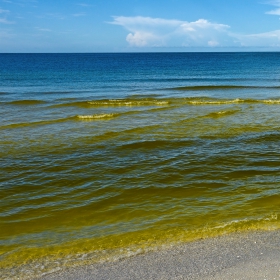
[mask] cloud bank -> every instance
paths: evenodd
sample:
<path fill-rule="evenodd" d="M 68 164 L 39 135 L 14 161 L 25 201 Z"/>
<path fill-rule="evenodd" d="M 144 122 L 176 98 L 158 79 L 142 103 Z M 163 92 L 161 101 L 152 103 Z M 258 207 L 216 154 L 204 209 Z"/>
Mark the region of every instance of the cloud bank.
<path fill-rule="evenodd" d="M 189 22 L 185 21 L 164 19 L 160 18 L 142 17 L 141 16 L 135 17 L 126 17 L 121 16 L 117 17 L 113 17 L 114 21 L 111 24 L 119 25 L 130 31 L 126 38 L 127 42 L 132 46 L 140 47 L 145 46 L 163 46 L 172 44 L 180 44 L 186 46 L 201 46 L 205 45 L 212 46 L 216 46 L 232 40 L 228 34 L 228 29 L 231 28 L 227 25 L 210 22 L 204 19 L 200 19 L 194 22 Z"/>
<path fill-rule="evenodd" d="M 110 24 L 118 25 L 123 27 L 129 32 L 125 39 L 131 47 L 154 47 L 158 46 L 171 47 L 226 47 L 236 47 L 244 46 L 249 47 L 253 46 L 264 47 L 273 46 L 271 47 L 280 46 L 280 30 L 270 31 L 265 33 L 255 34 L 238 34 L 231 31 L 231 27 L 228 25 L 209 21 L 205 19 L 200 19 L 192 22 L 159 18 L 144 17 L 140 16 L 133 17 L 115 16 Z M 280 0 L 273 3 L 279 5 L 280 8 Z"/>

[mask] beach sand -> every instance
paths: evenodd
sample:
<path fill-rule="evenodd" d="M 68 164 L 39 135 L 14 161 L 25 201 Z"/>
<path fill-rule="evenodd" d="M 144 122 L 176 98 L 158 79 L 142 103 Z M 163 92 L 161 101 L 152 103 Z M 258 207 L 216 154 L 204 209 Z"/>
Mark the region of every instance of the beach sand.
<path fill-rule="evenodd" d="M 142 254 L 118 261 L 73 268 L 46 275 L 39 279 L 43 280 L 66 279 L 96 279 L 100 280 L 117 279 L 210 279 L 268 279 L 280 279 L 280 230 L 275 231 L 262 231 L 231 234 L 213 238 L 205 239 L 174 246 L 170 248 Z"/>

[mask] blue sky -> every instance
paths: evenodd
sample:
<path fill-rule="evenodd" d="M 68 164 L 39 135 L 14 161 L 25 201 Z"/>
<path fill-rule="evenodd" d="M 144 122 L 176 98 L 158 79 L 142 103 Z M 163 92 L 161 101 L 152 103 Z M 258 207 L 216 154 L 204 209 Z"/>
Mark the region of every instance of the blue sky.
<path fill-rule="evenodd" d="M 161 0 L 67 0 L 44 0 L 0 0 L 0 52 L 108 52 L 147 51 L 186 51 L 265 50 L 280 51 L 280 0 Z"/>

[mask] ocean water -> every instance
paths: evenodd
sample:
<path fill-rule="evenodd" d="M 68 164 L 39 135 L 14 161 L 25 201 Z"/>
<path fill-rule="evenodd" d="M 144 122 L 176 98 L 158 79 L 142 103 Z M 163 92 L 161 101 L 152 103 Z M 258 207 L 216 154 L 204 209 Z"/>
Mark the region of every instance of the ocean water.
<path fill-rule="evenodd" d="M 67 267 L 99 262 L 111 261 L 193 240 L 239 231 L 256 230 L 270 230 L 280 228 L 280 62 L 280 53 L 118 53 L 112 54 L 0 54 L 0 271 L 1 279 L 22 279 L 38 276 Z"/>

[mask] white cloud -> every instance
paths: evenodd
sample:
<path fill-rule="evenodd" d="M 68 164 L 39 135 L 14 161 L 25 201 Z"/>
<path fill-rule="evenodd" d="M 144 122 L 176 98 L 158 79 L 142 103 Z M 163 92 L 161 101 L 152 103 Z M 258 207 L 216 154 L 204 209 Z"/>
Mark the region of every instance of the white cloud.
<path fill-rule="evenodd" d="M 279 47 L 280 45 L 280 30 L 276 30 L 272 31 L 263 33 L 256 34 L 242 35 L 236 35 L 236 36 L 239 40 L 240 41 L 242 46 L 257 46 L 262 47 L 266 46 L 275 47 Z"/>
<path fill-rule="evenodd" d="M 266 14 L 275 15 L 280 15 L 280 8 L 279 8 L 277 9 L 276 9 L 266 12 Z"/>
<path fill-rule="evenodd" d="M 51 32 L 51 30 L 47 28 L 45 28 L 35 27 L 35 29 L 39 30 L 37 31 L 47 32 Z"/>
<path fill-rule="evenodd" d="M 15 22 L 10 21 L 4 18 L 0 18 L 0 23 L 7 24 L 15 24 Z"/>
<path fill-rule="evenodd" d="M 266 14 L 275 15 L 280 15 L 280 1 L 278 0 L 273 0 L 275 1 L 271 1 L 267 4 L 269 4 L 271 5 L 279 8 L 274 9 L 270 11 L 266 12 Z"/>
<path fill-rule="evenodd" d="M 158 37 L 151 33 L 145 32 L 137 31 L 132 34 L 133 33 L 129 33 L 126 38 L 127 42 L 132 46 L 135 46 L 140 47 L 145 46 L 152 42 L 156 43 L 159 39 Z"/>
<path fill-rule="evenodd" d="M 5 18 L 0 18 L 0 23 L 5 24 L 14 24 L 15 22 L 10 21 L 6 19 L 7 15 L 11 12 L 8 10 L 0 9 L 0 15 L 1 13 L 4 17 Z"/>
<path fill-rule="evenodd" d="M 78 3 L 77 5 L 84 7 L 91 7 L 92 5 L 84 3 Z"/>
<path fill-rule="evenodd" d="M 208 45 L 211 47 L 215 47 L 219 45 L 219 43 L 217 41 L 213 40 L 209 41 L 208 40 Z"/>
<path fill-rule="evenodd" d="M 65 15 L 58 13 L 48 13 L 44 14 L 35 16 L 40 19 L 45 18 L 53 19 L 54 17 L 54 19 L 65 20 L 67 17 Z"/>
<path fill-rule="evenodd" d="M 192 22 L 177 20 L 171 20 L 159 18 L 141 17 L 142 16 L 130 17 L 118 16 L 120 17 L 113 17 L 113 21 L 109 24 L 119 25 L 126 29 L 128 33 L 126 40 L 130 46 L 137 47 L 152 47 L 156 46 L 173 47 L 178 47 L 182 46 L 189 47 L 262 47 L 280 47 L 280 30 L 276 30 L 257 34 L 238 34 L 230 31 L 230 26 L 223 24 L 211 22 L 205 19 L 201 19 Z M 280 8 L 280 0 L 273 3 L 279 5 Z"/>
<path fill-rule="evenodd" d="M 77 13 L 72 15 L 75 17 L 81 17 L 87 15 L 84 13 Z"/>
<path fill-rule="evenodd" d="M 273 5 L 276 6 L 280 6 L 280 0 L 270 0 L 272 1 L 268 1 L 267 4 Z"/>
<path fill-rule="evenodd" d="M 0 14 L 4 14 L 11 13 L 9 12 L 11 11 L 7 10 L 0 9 Z"/>
<path fill-rule="evenodd" d="M 140 47 L 145 46 L 164 46 L 168 44 L 176 43 L 180 46 L 210 46 L 227 45 L 229 40 L 232 44 L 233 40 L 228 31 L 229 27 L 228 25 L 210 22 L 204 19 L 200 19 L 196 21 L 192 22 L 177 20 L 173 20 L 158 18 L 143 17 L 139 16 L 135 17 L 128 17 L 121 16 L 117 17 L 113 17 L 114 21 L 110 24 L 120 25 L 130 32 L 126 38 L 127 42 L 132 46 L 136 46 Z"/>
<path fill-rule="evenodd" d="M 204 19 L 200 19 L 194 22 L 186 22 L 182 23 L 178 29 L 178 31 L 182 37 L 184 37 L 190 46 L 191 45 L 205 46 L 206 45 L 210 46 L 227 45 L 229 40 L 232 44 L 232 39 L 229 32 L 229 27 L 228 25 L 213 23 L 208 21 Z"/>

